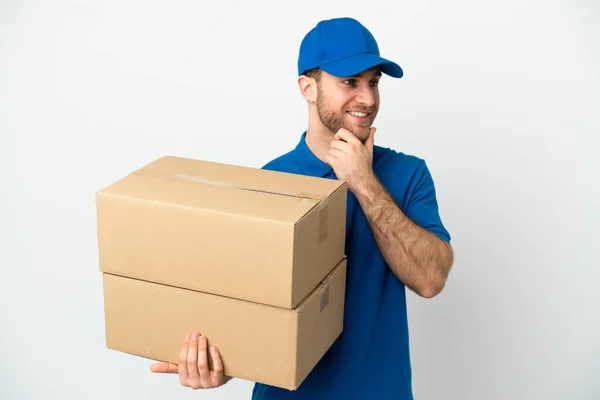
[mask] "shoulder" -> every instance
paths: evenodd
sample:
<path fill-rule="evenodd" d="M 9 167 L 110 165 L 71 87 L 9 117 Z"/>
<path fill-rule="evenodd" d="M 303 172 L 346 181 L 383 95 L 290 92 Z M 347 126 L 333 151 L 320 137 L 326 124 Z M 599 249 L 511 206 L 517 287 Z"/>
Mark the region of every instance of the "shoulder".
<path fill-rule="evenodd" d="M 384 185 L 388 185 L 396 186 L 401 184 L 407 188 L 416 183 L 415 179 L 429 173 L 427 165 L 425 160 L 418 156 L 401 152 L 390 148 L 379 146 L 374 146 L 374 170 Z"/>
<path fill-rule="evenodd" d="M 415 155 L 401 152 L 388 147 L 374 146 L 374 159 L 376 163 L 381 161 L 387 165 L 385 166 L 399 166 L 413 168 L 417 169 L 424 166 L 425 160 L 422 158 Z"/>
<path fill-rule="evenodd" d="M 424 196 L 435 196 L 434 182 L 426 162 L 424 158 L 383 147 L 374 147 L 374 171 L 381 183 L 400 206 L 405 210 L 409 208 L 411 203 Z"/>
<path fill-rule="evenodd" d="M 293 151 L 290 151 L 277 157 L 269 161 L 261 167 L 261 169 L 277 171 L 287 171 L 291 165 L 295 164 L 293 155 Z"/>

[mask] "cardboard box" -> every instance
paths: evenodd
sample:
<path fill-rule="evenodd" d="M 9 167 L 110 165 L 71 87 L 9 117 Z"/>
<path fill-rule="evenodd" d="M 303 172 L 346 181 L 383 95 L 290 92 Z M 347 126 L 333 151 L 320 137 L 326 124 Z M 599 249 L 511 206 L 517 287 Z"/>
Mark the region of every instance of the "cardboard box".
<path fill-rule="evenodd" d="M 287 309 L 134 279 L 103 273 L 105 306 L 107 346 L 112 349 L 156 360 L 178 363 L 180 349 L 186 334 L 197 331 L 206 336 L 210 345 L 216 345 L 221 353 L 226 375 L 263 383 L 293 390 L 297 388 L 340 334 L 343 326 L 346 270 L 346 261 L 344 258 L 333 271 L 294 309 Z"/>
<path fill-rule="evenodd" d="M 294 309 L 333 269 L 344 258 L 347 183 L 340 181 L 183 158 L 165 156 L 151 163 L 98 192 L 96 197 L 100 270 L 105 273 L 127 277 L 290 309 Z"/>

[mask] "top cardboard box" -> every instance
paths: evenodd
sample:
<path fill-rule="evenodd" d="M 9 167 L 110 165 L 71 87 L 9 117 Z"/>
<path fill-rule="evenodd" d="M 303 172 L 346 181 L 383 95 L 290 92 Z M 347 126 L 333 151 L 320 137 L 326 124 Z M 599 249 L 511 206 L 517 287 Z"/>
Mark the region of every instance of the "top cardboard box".
<path fill-rule="evenodd" d="M 344 258 L 347 184 L 341 181 L 170 156 L 164 156 L 97 192 L 96 198 L 100 271 L 108 273 L 290 309 L 295 308 L 335 267 Z"/>

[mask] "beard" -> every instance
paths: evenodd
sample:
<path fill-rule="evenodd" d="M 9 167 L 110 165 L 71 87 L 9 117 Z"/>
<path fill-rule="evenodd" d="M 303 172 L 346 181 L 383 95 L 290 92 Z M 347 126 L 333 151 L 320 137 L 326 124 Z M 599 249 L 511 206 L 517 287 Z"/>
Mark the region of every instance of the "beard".
<path fill-rule="evenodd" d="M 367 108 L 363 107 L 353 107 L 345 106 L 340 111 L 336 111 L 331 108 L 320 88 L 318 88 L 317 107 L 317 113 L 321 123 L 331 131 L 335 133 L 342 128 L 346 129 L 355 135 L 363 144 L 368 137 L 370 132 L 370 128 L 374 120 L 378 110 L 374 107 Z M 347 112 L 351 110 L 369 113 L 367 121 L 361 124 L 352 123 L 350 120 L 351 116 Z"/>

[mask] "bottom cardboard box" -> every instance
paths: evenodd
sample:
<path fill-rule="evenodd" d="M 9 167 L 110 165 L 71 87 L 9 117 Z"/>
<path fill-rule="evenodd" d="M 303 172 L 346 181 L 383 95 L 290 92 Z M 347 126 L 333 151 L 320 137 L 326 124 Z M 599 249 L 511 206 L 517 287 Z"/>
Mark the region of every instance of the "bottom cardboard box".
<path fill-rule="evenodd" d="M 106 346 L 110 349 L 159 361 L 166 361 L 177 364 L 182 343 L 186 334 L 197 331 L 206 336 L 210 345 L 216 345 L 220 350 L 226 375 L 295 391 L 341 333 L 343 326 L 346 271 L 346 259 L 343 259 L 321 283 L 294 309 L 287 309 L 210 294 L 104 273 L 103 277 L 105 316 Z"/>

